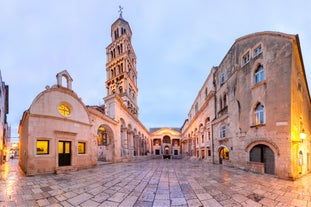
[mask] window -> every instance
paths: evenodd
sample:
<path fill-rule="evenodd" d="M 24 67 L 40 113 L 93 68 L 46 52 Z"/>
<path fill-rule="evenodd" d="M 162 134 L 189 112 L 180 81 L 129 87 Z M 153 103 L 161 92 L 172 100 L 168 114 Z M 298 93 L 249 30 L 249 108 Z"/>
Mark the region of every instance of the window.
<path fill-rule="evenodd" d="M 259 103 L 256 107 L 255 110 L 255 123 L 256 125 L 260 124 L 264 124 L 264 107 L 263 105 Z"/>
<path fill-rule="evenodd" d="M 203 134 L 202 134 L 201 138 L 201 142 L 204 143 L 205 143 L 205 138 Z"/>
<path fill-rule="evenodd" d="M 220 128 L 220 138 L 225 138 L 226 136 L 226 126 L 225 125 L 221 125 Z"/>
<path fill-rule="evenodd" d="M 71 110 L 70 110 L 69 106 L 65 105 L 66 104 L 61 104 L 60 106 L 59 104 L 58 110 L 61 115 L 67 117 L 71 114 Z"/>
<path fill-rule="evenodd" d="M 85 142 L 78 142 L 78 154 L 85 154 Z"/>
<path fill-rule="evenodd" d="M 37 140 L 36 145 L 36 154 L 39 155 L 45 154 L 49 154 L 49 141 L 47 140 Z"/>
<path fill-rule="evenodd" d="M 264 69 L 262 65 L 259 65 L 255 72 L 255 84 L 260 82 L 264 80 Z"/>
<path fill-rule="evenodd" d="M 98 140 L 98 146 L 104 146 L 102 145 L 107 146 L 109 143 L 108 144 L 109 140 L 108 132 L 104 125 L 101 125 L 98 129 L 97 133 L 98 137 L 97 136 Z"/>
<path fill-rule="evenodd" d="M 223 85 L 225 82 L 226 76 L 225 72 L 223 72 L 220 74 L 220 78 L 219 79 L 220 85 Z"/>
<path fill-rule="evenodd" d="M 262 48 L 260 44 L 259 46 L 258 46 L 254 49 L 253 56 L 255 57 L 262 53 Z"/>
<path fill-rule="evenodd" d="M 249 62 L 250 60 L 250 56 L 248 51 L 244 56 L 243 54 L 242 61 L 242 66 Z"/>

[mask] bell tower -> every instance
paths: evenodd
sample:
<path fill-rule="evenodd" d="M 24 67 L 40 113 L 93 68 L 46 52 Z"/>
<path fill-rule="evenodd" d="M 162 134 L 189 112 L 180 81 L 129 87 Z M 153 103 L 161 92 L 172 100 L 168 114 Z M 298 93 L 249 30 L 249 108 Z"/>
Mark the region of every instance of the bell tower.
<path fill-rule="evenodd" d="M 110 97 L 117 95 L 121 97 L 125 106 L 130 110 L 133 115 L 138 116 L 137 95 L 138 97 L 137 79 L 136 60 L 136 56 L 133 48 L 131 42 L 132 32 L 128 22 L 123 19 L 122 15 L 122 11 L 123 7 L 119 6 L 119 11 L 120 15 L 118 19 L 112 24 L 111 29 L 111 35 L 112 43 L 106 47 L 107 62 L 106 65 L 106 81 L 107 97 L 105 98 L 105 102 L 109 101 Z"/>

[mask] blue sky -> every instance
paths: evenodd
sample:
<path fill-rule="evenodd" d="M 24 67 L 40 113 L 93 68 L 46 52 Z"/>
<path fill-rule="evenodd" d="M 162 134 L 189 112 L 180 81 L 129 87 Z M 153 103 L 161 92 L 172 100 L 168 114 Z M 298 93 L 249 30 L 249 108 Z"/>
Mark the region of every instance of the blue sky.
<path fill-rule="evenodd" d="M 110 31 L 111 24 L 119 17 L 118 6 L 123 5 L 123 18 L 129 22 L 133 33 L 132 42 L 137 57 L 139 114 L 140 119 L 147 128 L 167 126 L 172 127 L 180 127 L 183 123 L 192 104 L 199 90 L 213 66 L 219 65 L 221 61 L 237 38 L 252 33 L 262 31 L 276 31 L 299 35 L 306 73 L 309 84 L 311 80 L 311 2 L 307 0 L 276 0 L 248 1 L 244 0 L 228 1 L 198 0 L 152 0 L 148 1 L 140 0 L 89 0 L 69 0 L 65 1 L 55 0 L 19 0 L 0 0 L 0 68 L 3 80 L 10 86 L 10 111 L 8 119 L 12 129 L 12 137 L 16 137 L 19 123 L 24 111 L 28 109 L 35 97 L 44 90 L 46 85 L 53 85 L 57 82 L 55 75 L 62 70 L 66 69 L 74 79 L 73 88 L 86 105 L 97 105 L 103 103 L 103 98 L 106 94 L 105 83 L 106 46 L 111 42 Z"/>

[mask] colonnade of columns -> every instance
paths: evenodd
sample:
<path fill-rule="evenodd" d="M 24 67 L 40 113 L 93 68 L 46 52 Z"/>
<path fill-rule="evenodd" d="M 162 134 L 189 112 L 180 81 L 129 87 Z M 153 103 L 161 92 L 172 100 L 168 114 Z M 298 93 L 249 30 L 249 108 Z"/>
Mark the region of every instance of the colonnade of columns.
<path fill-rule="evenodd" d="M 142 156 L 147 154 L 149 148 L 148 144 L 149 145 L 147 138 L 139 134 L 135 133 L 136 132 L 127 128 L 122 128 L 121 131 L 121 156 L 124 157 L 130 158 L 131 157 L 138 156 Z"/>

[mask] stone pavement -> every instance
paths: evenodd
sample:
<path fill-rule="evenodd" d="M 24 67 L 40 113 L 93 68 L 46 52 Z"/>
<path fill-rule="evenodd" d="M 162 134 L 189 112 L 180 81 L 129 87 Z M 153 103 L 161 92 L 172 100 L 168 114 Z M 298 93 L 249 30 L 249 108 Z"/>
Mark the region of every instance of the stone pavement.
<path fill-rule="evenodd" d="M 0 206 L 81 206 L 86 207 L 99 206 L 103 207 L 116 206 L 128 207 L 133 206 L 157 206 L 161 207 L 170 206 L 210 206 L 214 207 L 221 206 L 248 206 L 252 207 L 263 206 L 311 206 L 311 174 L 296 181 L 281 180 L 268 175 L 260 175 L 218 165 L 205 164 L 200 161 L 178 160 L 152 160 L 140 162 L 109 164 L 60 175 L 52 174 L 27 177 L 21 172 L 17 165 L 17 160 L 13 160 L 1 166 L 0 195 Z"/>

